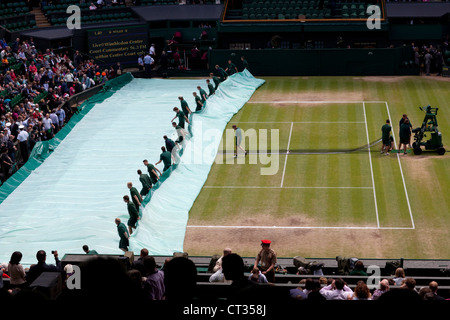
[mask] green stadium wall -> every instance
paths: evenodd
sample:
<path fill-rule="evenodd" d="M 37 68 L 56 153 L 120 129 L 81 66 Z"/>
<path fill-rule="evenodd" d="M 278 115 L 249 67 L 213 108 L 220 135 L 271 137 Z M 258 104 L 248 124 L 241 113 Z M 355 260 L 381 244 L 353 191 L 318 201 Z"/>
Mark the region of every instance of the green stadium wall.
<path fill-rule="evenodd" d="M 419 74 L 419 70 L 413 63 L 413 52 L 410 46 L 395 48 L 355 49 L 313 49 L 309 50 L 285 49 L 241 50 L 211 50 L 209 56 L 209 68 L 212 73 L 215 65 L 219 65 L 225 69 L 229 58 L 238 67 L 239 71 L 243 69 L 240 57 L 245 56 L 250 66 L 249 69 L 255 76 L 342 76 L 347 75 L 351 76 L 370 75 L 412 75 Z"/>

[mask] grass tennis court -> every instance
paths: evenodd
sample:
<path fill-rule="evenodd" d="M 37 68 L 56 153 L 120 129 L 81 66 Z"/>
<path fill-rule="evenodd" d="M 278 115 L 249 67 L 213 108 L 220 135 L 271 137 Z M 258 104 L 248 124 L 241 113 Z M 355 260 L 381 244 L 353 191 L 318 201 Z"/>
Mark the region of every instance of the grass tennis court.
<path fill-rule="evenodd" d="M 360 258 L 449 258 L 450 247 L 441 245 L 448 240 L 450 197 L 448 193 L 450 173 L 448 152 L 443 156 L 425 152 L 420 156 L 391 153 L 388 157 L 380 153 L 381 143 L 354 151 L 381 138 L 381 127 L 390 117 L 396 146 L 398 142 L 398 122 L 404 112 L 408 115 L 414 128 L 420 126 L 424 115 L 418 107 L 428 105 L 439 107 L 438 120 L 444 143 L 450 138 L 448 107 L 450 82 L 425 77 L 274 77 L 265 78 L 266 82 L 228 125 L 237 124 L 242 130 L 267 130 L 269 138 L 266 146 L 272 153 L 261 155 L 273 162 L 250 164 L 250 158 L 260 156 L 251 148 L 246 160 L 233 158 L 233 149 L 225 149 L 223 164 L 214 164 L 207 181 L 190 212 L 184 247 L 190 255 L 211 255 L 219 252 L 227 245 L 243 256 L 253 256 L 259 251 L 259 239 L 270 238 L 280 258 L 298 255 L 312 257 L 356 256 Z M 278 153 L 274 152 L 270 132 L 278 132 Z M 274 168 L 274 175 L 261 175 L 261 168 Z"/>

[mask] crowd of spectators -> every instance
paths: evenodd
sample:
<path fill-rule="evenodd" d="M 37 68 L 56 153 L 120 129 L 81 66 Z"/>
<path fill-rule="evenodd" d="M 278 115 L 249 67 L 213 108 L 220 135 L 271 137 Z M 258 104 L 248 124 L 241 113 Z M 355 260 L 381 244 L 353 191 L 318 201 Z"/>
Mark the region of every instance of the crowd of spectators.
<path fill-rule="evenodd" d="M 37 49 L 32 38 L 23 39 L 18 38 L 9 44 L 4 40 L 0 40 L 1 69 L 0 74 L 0 132 L 1 168 L 0 173 L 2 183 L 13 173 L 25 163 L 36 142 L 51 139 L 64 125 L 72 114 L 71 108 L 64 108 L 64 103 L 72 96 L 94 86 L 102 84 L 108 80 L 121 74 L 123 70 L 119 62 L 108 68 L 102 68 L 91 59 L 87 59 L 77 50 L 72 55 L 69 51 L 48 49 L 42 51 Z"/>
<path fill-rule="evenodd" d="M 428 285 L 420 287 L 416 286 L 416 280 L 412 277 L 403 277 L 400 282 L 395 280 L 400 280 L 394 277 L 380 279 L 377 289 L 370 289 L 364 280 L 359 280 L 352 290 L 341 277 L 331 278 L 322 277 L 319 279 L 314 279 L 310 278 L 301 280 L 298 288 L 290 290 L 291 298 L 302 300 L 306 299 L 329 300 L 380 300 L 393 301 L 396 299 L 411 299 L 411 301 L 430 300 L 446 300 L 437 293 L 439 284 L 435 281 L 430 281 Z M 404 272 L 401 268 L 395 273 Z"/>
<path fill-rule="evenodd" d="M 420 67 L 421 73 L 427 76 L 434 73 L 439 77 L 442 73 L 442 68 L 445 64 L 445 54 L 449 49 L 449 44 L 450 36 L 448 35 L 441 41 L 443 42 L 436 45 L 430 44 L 417 45 L 414 43 L 411 44 L 414 52 L 414 61 L 415 65 Z"/>
<path fill-rule="evenodd" d="M 242 257 L 227 248 L 214 266 L 221 269 L 225 280 L 230 286 L 224 296 L 223 291 L 214 288 L 205 292 L 198 290 L 198 275 L 197 266 L 185 253 L 166 258 L 162 265 L 158 265 L 155 259 L 144 247 L 141 251 L 139 258 L 127 264 L 115 258 L 96 256 L 97 252 L 83 246 L 84 252 L 92 257 L 80 265 L 82 277 L 80 290 L 63 290 L 58 300 L 77 302 L 76 298 L 94 299 L 99 296 L 104 297 L 108 303 L 121 302 L 144 302 L 163 301 L 188 303 L 196 301 L 210 301 L 225 299 L 230 302 L 241 302 L 277 303 L 295 303 L 306 300 L 313 302 L 321 302 L 329 300 L 375 300 L 389 302 L 397 302 L 418 303 L 431 300 L 448 300 L 438 294 L 439 284 L 431 279 L 428 284 L 419 287 L 413 277 L 407 276 L 401 267 L 397 268 L 394 275 L 380 279 L 376 289 L 370 289 L 366 283 L 368 278 L 358 271 L 362 278 L 354 285 L 348 285 L 341 276 L 313 278 L 303 278 L 296 288 L 276 285 L 276 281 L 268 282 L 254 266 L 249 276 L 246 274 L 248 270 Z M 0 265 L 0 279 L 9 278 L 9 289 L 1 291 L 1 299 L 19 299 L 29 291 L 29 285 L 44 272 L 60 272 L 67 285 L 74 272 L 73 266 L 67 263 L 63 268 L 57 251 L 51 251 L 56 263 L 52 264 L 47 263 L 45 251 L 39 250 L 36 255 L 37 262 L 28 269 L 20 264 L 22 256 L 21 252 L 14 252 L 9 262 Z M 0 281 L 0 290 L 4 284 Z"/>

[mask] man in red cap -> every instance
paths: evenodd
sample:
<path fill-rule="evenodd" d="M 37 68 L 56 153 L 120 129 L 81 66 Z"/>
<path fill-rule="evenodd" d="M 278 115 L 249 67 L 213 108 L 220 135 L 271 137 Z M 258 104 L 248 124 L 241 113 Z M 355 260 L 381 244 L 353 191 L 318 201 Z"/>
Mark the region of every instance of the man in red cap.
<path fill-rule="evenodd" d="M 270 248 L 271 240 L 261 240 L 261 244 L 262 248 L 258 254 L 255 261 L 254 268 L 257 268 L 260 263 L 260 269 L 265 276 L 269 282 L 274 283 L 275 281 L 275 269 L 274 269 L 277 259 L 276 252 Z"/>

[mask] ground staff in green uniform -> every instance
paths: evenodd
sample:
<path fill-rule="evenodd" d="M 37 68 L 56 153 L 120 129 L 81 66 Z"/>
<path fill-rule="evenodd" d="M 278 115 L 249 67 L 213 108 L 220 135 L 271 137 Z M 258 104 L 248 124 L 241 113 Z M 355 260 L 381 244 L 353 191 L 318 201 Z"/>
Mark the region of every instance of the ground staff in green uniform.
<path fill-rule="evenodd" d="M 220 83 L 220 79 L 217 77 L 213 75 L 215 74 L 211 73 L 210 74 L 210 78 L 213 80 L 214 84 L 214 88 L 216 91 Z"/>
<path fill-rule="evenodd" d="M 202 104 L 204 105 L 208 96 L 205 90 L 200 87 L 202 86 L 197 86 L 197 90 L 198 89 Z"/>
<path fill-rule="evenodd" d="M 383 125 L 381 129 L 382 133 L 382 144 L 383 144 L 382 148 L 381 153 L 386 153 L 384 154 L 389 155 L 389 150 L 391 145 L 390 138 L 390 133 L 392 128 L 390 124 L 390 120 L 388 119 L 387 119 L 385 124 Z"/>
<path fill-rule="evenodd" d="M 89 247 L 87 245 L 83 245 L 83 247 L 82 248 L 85 253 L 89 255 L 96 255 L 99 253 L 95 250 L 89 250 Z"/>
<path fill-rule="evenodd" d="M 142 197 L 143 196 L 147 195 L 152 187 L 152 183 L 150 178 L 147 174 L 143 174 L 141 170 L 137 170 L 138 176 L 139 174 L 139 179 L 142 185 L 142 188 L 140 193 Z"/>
<path fill-rule="evenodd" d="M 188 117 L 192 112 L 189 107 L 187 101 L 181 96 L 179 96 L 178 99 L 180 100 L 181 108 L 185 115 Z"/>
<path fill-rule="evenodd" d="M 400 144 L 403 145 L 404 156 L 405 155 L 407 154 L 407 146 L 410 142 L 411 132 L 411 126 L 408 118 L 401 124 L 400 129 Z"/>
<path fill-rule="evenodd" d="M 134 228 L 136 228 L 136 224 L 139 219 L 139 215 L 138 211 L 135 206 L 130 200 L 129 196 L 128 195 L 124 195 L 126 196 L 123 196 L 123 200 L 127 205 L 127 209 L 130 217 L 127 223 L 128 227 L 128 233 L 131 235 L 133 231 L 131 230 Z"/>
<path fill-rule="evenodd" d="M 200 97 L 198 96 L 196 92 L 193 92 L 193 95 L 195 100 L 196 106 L 196 110 L 194 111 L 200 111 L 202 109 L 203 105 L 203 104 Z"/>
<path fill-rule="evenodd" d="M 172 123 L 175 118 L 178 118 L 178 125 L 183 128 L 185 128 L 185 120 L 188 124 L 189 122 L 188 118 L 182 110 L 180 110 L 176 107 L 174 107 L 173 110 L 176 114 L 174 118 L 171 121 Z"/>
<path fill-rule="evenodd" d="M 401 132 L 401 128 L 402 124 L 404 124 L 406 120 L 408 120 L 408 124 L 411 130 L 412 129 L 412 125 L 411 122 L 408 117 L 407 114 L 403 114 L 402 117 L 399 122 L 399 136 Z M 401 139 L 400 137 L 399 142 L 398 148 L 400 151 L 402 144 Z M 408 141 L 408 146 L 410 143 L 410 141 Z M 406 132 L 407 131 L 403 132 L 406 133 Z"/>
<path fill-rule="evenodd" d="M 116 226 L 117 224 L 117 229 L 120 240 L 119 241 L 119 248 L 124 251 L 128 251 L 129 241 L 129 236 L 130 236 L 126 227 L 121 221 L 120 218 L 116 218 L 115 220 Z"/>
<path fill-rule="evenodd" d="M 133 186 L 131 182 L 128 182 L 127 185 L 130 190 L 130 194 L 132 201 L 134 204 L 138 212 L 139 212 L 139 208 L 141 204 L 142 200 L 142 198 L 140 194 L 136 188 L 134 187 Z"/>
<path fill-rule="evenodd" d="M 146 166 L 151 180 L 152 184 L 156 184 L 158 182 L 159 178 L 159 177 L 162 173 L 152 164 L 147 161 L 149 160 L 143 160 L 144 165 Z"/>
<path fill-rule="evenodd" d="M 243 64 L 243 69 L 245 69 L 249 70 L 249 65 L 245 57 L 243 56 L 241 56 L 242 66 Z"/>
<path fill-rule="evenodd" d="M 167 151 L 165 147 L 161 147 L 162 152 L 160 156 L 160 160 L 154 164 L 157 165 L 162 162 L 164 163 L 164 165 L 163 172 L 164 172 L 169 169 L 172 163 L 172 157 L 171 153 Z"/>
<path fill-rule="evenodd" d="M 224 69 L 222 68 L 218 65 L 216 65 L 215 68 L 217 72 L 218 73 L 220 78 L 220 82 L 222 82 L 226 80 L 228 76 Z"/>
<path fill-rule="evenodd" d="M 209 90 L 209 96 L 213 95 L 214 93 L 215 95 L 215 90 L 214 86 L 209 79 L 206 79 L 207 86 Z"/>
<path fill-rule="evenodd" d="M 233 64 L 231 60 L 228 60 L 228 64 L 225 70 L 225 71 L 228 75 L 229 76 L 233 75 L 233 74 L 238 72 L 237 67 Z"/>

